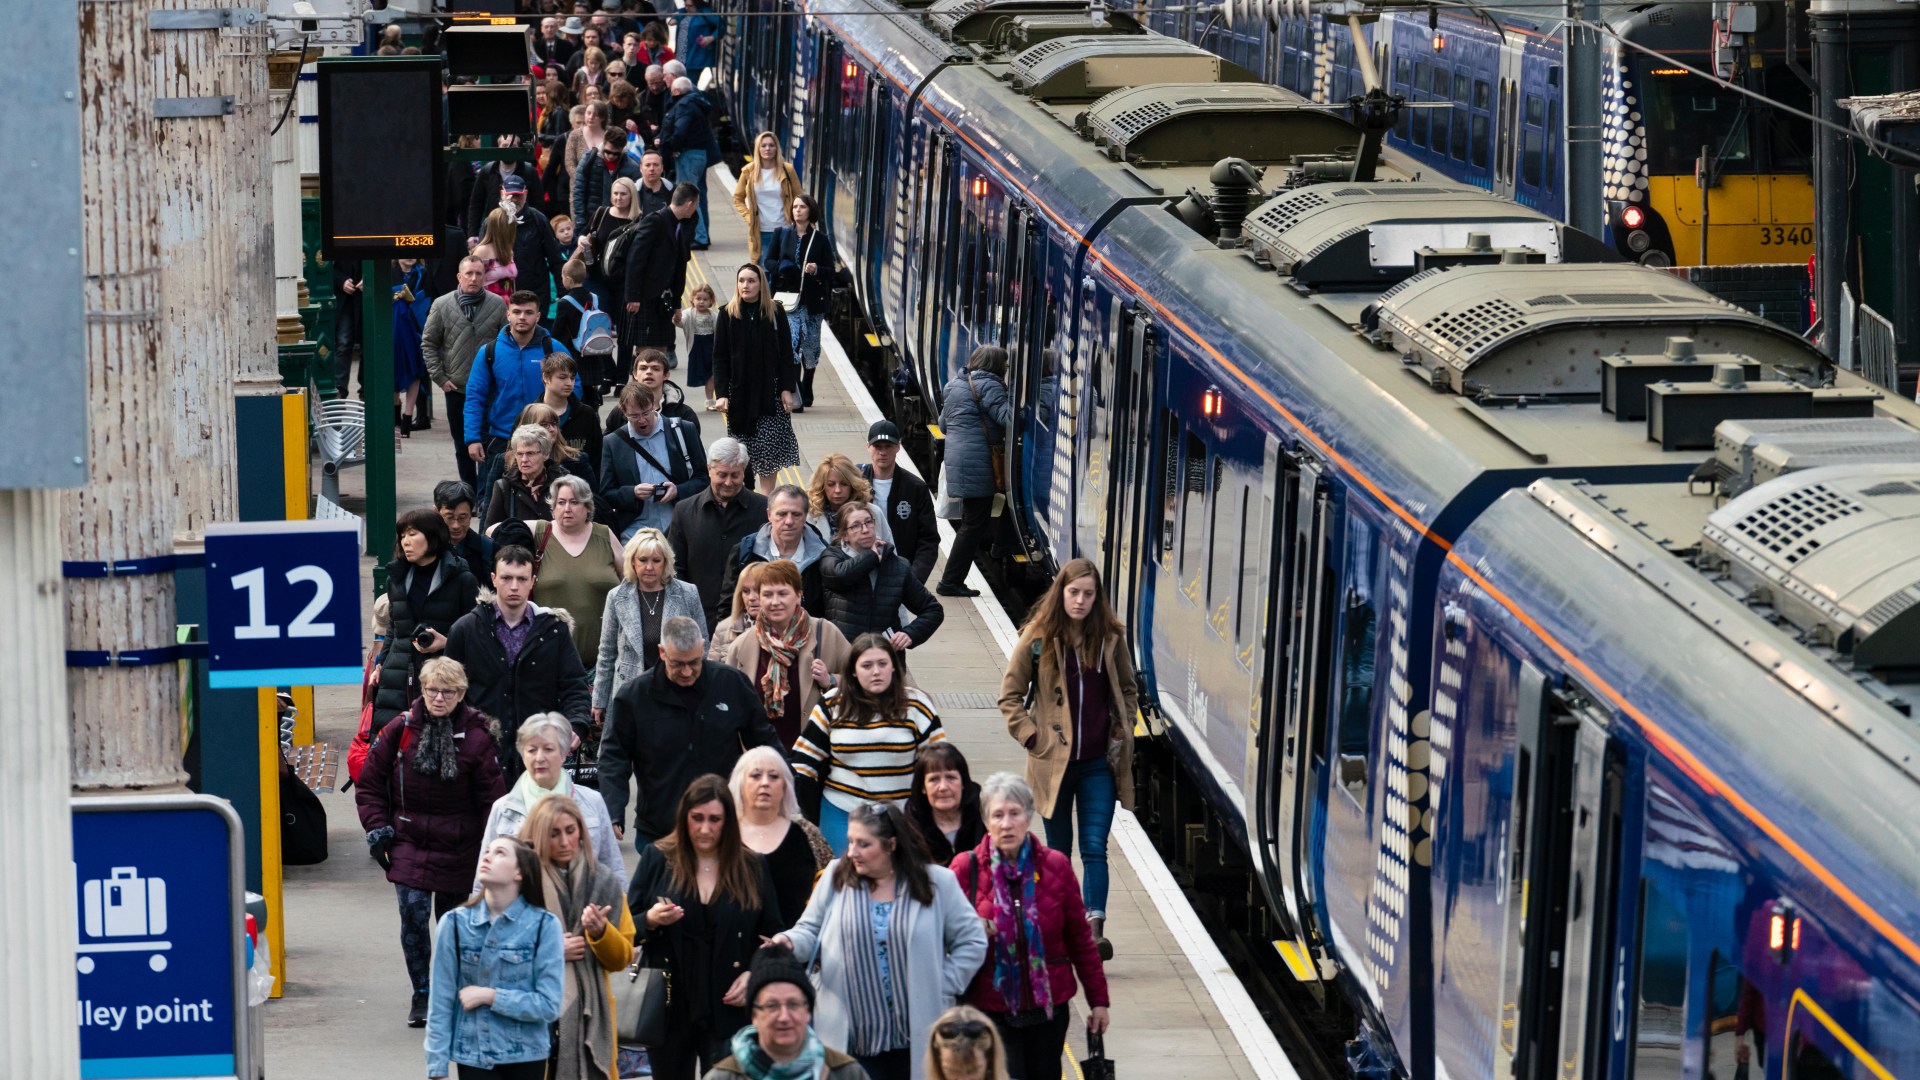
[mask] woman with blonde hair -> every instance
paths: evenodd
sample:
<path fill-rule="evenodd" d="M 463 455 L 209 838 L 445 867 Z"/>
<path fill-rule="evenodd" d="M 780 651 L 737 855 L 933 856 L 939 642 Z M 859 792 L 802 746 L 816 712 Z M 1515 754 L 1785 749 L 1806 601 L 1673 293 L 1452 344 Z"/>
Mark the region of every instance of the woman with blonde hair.
<path fill-rule="evenodd" d="M 592 482 L 591 469 L 582 450 L 571 445 L 562 433 L 559 413 L 543 402 L 534 402 L 523 408 L 516 421 L 515 428 L 533 424 L 546 430 L 553 442 L 551 458 L 554 474 L 571 473 Z"/>
<path fill-rule="evenodd" d="M 736 638 L 752 630 L 759 606 L 759 589 L 766 562 L 753 562 L 740 570 L 734 591 L 731 613 L 727 619 L 711 630 L 707 659 L 724 662 L 727 650 Z"/>
<path fill-rule="evenodd" d="M 513 217 L 503 208 L 497 207 L 487 214 L 482 232 L 471 253 L 482 260 L 485 268 L 483 280 L 486 288 L 506 300 L 514 294 L 518 271 L 514 259 L 514 246 L 517 230 Z"/>
<path fill-rule="evenodd" d="M 662 628 L 668 619 L 685 615 L 705 632 L 705 615 L 699 591 L 692 583 L 675 578 L 675 556 L 665 536 L 655 528 L 642 528 L 626 543 L 621 561 L 626 580 L 606 594 L 593 687 L 593 717 L 599 723 L 612 697 L 621 685 L 658 663 Z"/>
<path fill-rule="evenodd" d="M 735 298 L 721 308 L 716 320 L 712 383 L 720 396 L 715 404 L 727 415 L 728 434 L 746 444 L 763 494 L 772 494 L 780 468 L 800 465 L 801 457 L 790 419 L 797 382 L 790 328 L 784 307 L 775 302 L 761 266 L 750 262 L 737 269 Z"/>
<path fill-rule="evenodd" d="M 743 844 L 764 857 L 784 918 L 796 918 L 805 907 L 817 874 L 833 858 L 833 851 L 815 827 L 802 814 L 797 800 L 795 777 L 783 754 L 771 746 L 758 746 L 744 752 L 736 762 L 728 782 L 739 812 Z"/>
<path fill-rule="evenodd" d="M 834 452 L 824 456 L 816 467 L 807 488 L 809 501 L 809 524 L 823 537 L 832 538 L 841 533 L 837 516 L 840 508 L 851 502 L 870 504 L 874 502 L 871 484 L 863 475 L 857 465 L 845 454 Z M 884 521 L 876 516 L 876 531 L 880 541 L 891 542 L 891 534 Z"/>
<path fill-rule="evenodd" d="M 955 1005 L 934 1023 L 924 1064 L 924 1080 L 1009 1080 L 1006 1053 L 997 1029 L 984 1013 L 969 1005 Z"/>
<path fill-rule="evenodd" d="M 774 230 L 791 222 L 790 206 L 803 190 L 795 168 L 782 157 L 777 136 L 769 130 L 757 135 L 754 154 L 740 171 L 734 190 L 734 208 L 748 225 L 749 261 L 759 263 L 770 246 Z"/>
<path fill-rule="evenodd" d="M 541 866 L 545 906 L 564 926 L 563 947 L 566 973 L 561 1015 L 555 1030 L 548 1080 L 618 1080 L 618 1046 L 609 973 L 622 971 L 633 961 L 635 928 L 619 873 L 595 862 L 585 817 L 578 803 L 568 796 L 552 796 L 539 801 L 528 814 L 517 837 L 534 849 Z"/>

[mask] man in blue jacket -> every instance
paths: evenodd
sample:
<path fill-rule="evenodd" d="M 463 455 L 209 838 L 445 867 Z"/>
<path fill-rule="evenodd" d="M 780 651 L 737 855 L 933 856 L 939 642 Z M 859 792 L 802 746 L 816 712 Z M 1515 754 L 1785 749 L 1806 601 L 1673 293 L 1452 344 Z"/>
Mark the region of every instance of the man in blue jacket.
<path fill-rule="evenodd" d="M 672 90 L 675 99 L 667 114 L 658 139 L 659 148 L 674 159 L 675 178 L 681 183 L 693 183 L 700 192 L 693 250 L 706 250 L 709 246 L 707 168 L 719 160 L 720 152 L 711 127 L 711 102 L 695 88 L 692 80 L 684 76 L 673 81 Z"/>
<path fill-rule="evenodd" d="M 465 402 L 465 430 L 469 437 L 467 452 L 480 466 L 477 515 L 483 515 L 497 474 L 497 464 L 521 411 L 529 404 L 541 400 L 545 389 L 541 366 L 547 354 L 561 349 L 538 323 L 543 308 L 536 293 L 522 289 L 509 297 L 506 327 L 475 356 L 468 378 Z"/>

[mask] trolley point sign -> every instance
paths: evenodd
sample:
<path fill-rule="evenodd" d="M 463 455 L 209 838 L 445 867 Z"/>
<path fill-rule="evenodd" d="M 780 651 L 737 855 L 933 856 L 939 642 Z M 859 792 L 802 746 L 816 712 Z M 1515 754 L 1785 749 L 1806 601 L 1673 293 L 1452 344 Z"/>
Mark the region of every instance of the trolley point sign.
<path fill-rule="evenodd" d="M 85 798 L 72 800 L 81 1076 L 84 1080 L 141 1080 L 177 1077 L 215 1078 L 248 1076 L 243 926 L 241 823 L 226 802 L 198 794 L 123 798 Z"/>

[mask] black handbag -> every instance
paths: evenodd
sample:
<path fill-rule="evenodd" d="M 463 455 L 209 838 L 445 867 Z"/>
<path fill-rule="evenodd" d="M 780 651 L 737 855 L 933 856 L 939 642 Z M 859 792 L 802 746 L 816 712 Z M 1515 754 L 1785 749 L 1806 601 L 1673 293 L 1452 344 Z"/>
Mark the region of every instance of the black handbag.
<path fill-rule="evenodd" d="M 1115 1080 L 1116 1074 L 1114 1062 L 1105 1055 L 1103 1036 L 1089 1031 L 1087 1035 L 1088 1057 L 1080 1062 L 1080 1072 L 1085 1080 Z"/>
<path fill-rule="evenodd" d="M 637 957 L 633 965 L 610 981 L 618 1036 L 621 1045 L 657 1047 L 664 1044 L 667 1032 L 671 987 L 670 975 L 666 970 L 642 966 L 645 960 Z"/>

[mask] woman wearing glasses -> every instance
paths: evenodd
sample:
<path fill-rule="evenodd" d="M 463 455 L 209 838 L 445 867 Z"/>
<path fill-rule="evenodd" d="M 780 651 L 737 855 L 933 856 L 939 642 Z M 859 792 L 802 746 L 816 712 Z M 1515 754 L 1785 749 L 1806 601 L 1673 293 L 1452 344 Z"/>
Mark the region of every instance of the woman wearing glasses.
<path fill-rule="evenodd" d="M 433 919 L 460 905 L 468 895 L 490 807 L 506 790 L 487 716 L 463 702 L 468 680 L 462 664 L 444 657 L 432 657 L 420 668 L 421 697 L 371 744 L 356 787 L 356 804 L 372 855 L 395 888 L 401 916 L 401 948 L 413 991 L 407 1024 L 422 1027 L 427 1019 Z"/>
<path fill-rule="evenodd" d="M 935 1023 L 924 1068 L 926 1080 L 1009 1080 L 1005 1051 L 995 1027 L 986 1015 L 971 1006 L 961 1005 L 949 1010 Z"/>

